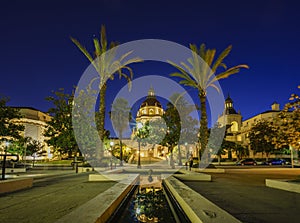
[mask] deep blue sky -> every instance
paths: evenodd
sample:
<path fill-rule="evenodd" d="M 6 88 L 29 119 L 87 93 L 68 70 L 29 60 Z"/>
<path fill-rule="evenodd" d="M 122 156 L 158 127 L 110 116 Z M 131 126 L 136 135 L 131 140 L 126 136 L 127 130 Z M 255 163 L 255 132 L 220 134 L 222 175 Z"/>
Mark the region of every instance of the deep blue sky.
<path fill-rule="evenodd" d="M 98 36 L 101 24 L 106 24 L 108 39 L 122 43 L 134 40 L 152 38 L 170 40 L 186 46 L 190 43 L 195 43 L 199 45 L 204 42 L 211 48 L 215 48 L 220 52 L 230 44 L 234 45 L 232 52 L 225 61 L 229 67 L 243 62 L 250 66 L 250 70 L 243 70 L 238 74 L 220 82 L 225 96 L 228 92 L 234 101 L 236 109 L 241 111 L 244 119 L 269 109 L 271 104 L 276 101 L 282 105 L 286 103 L 291 93 L 296 91 L 300 83 L 299 70 L 300 5 L 294 1 L 281 0 L 223 1 L 210 1 L 190 0 L 180 1 L 158 0 L 83 0 L 79 1 L 73 0 L 45 0 L 41 1 L 25 0 L 3 0 L 0 7 L 0 72 L 1 76 L 0 89 L 0 94 L 11 97 L 10 105 L 17 106 L 30 106 L 46 112 L 51 105 L 44 100 L 54 90 L 63 87 L 68 91 L 77 83 L 81 75 L 89 63 L 73 44 L 70 40 L 70 36 L 77 37 L 88 49 L 92 49 L 92 39 L 94 35 Z M 168 71 L 163 69 L 158 63 L 145 66 L 150 74 L 168 75 Z M 122 87 L 123 82 L 114 82 L 114 86 L 109 91 L 114 91 Z"/>

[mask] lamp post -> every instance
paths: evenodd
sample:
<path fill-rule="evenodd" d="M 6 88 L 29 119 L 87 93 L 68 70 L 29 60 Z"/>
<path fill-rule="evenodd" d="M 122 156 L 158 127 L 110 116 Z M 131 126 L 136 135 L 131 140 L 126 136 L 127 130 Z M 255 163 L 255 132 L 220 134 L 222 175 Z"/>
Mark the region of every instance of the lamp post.
<path fill-rule="evenodd" d="M 179 161 L 178 165 L 181 166 L 182 166 L 181 154 L 180 143 L 178 143 L 177 147 L 178 145 L 178 157 Z"/>
<path fill-rule="evenodd" d="M 2 180 L 5 180 L 5 171 L 6 165 L 5 167 L 6 163 L 6 157 L 8 156 L 12 156 L 16 157 L 15 161 L 13 158 L 11 161 L 16 162 L 19 160 L 19 156 L 17 155 L 11 154 L 7 154 L 7 148 L 8 148 L 10 143 L 7 141 L 6 140 L 5 145 L 4 154 L 0 154 L 2 157 L 3 155 L 2 171 Z"/>
<path fill-rule="evenodd" d="M 2 169 L 2 180 L 6 179 L 5 178 L 5 168 L 6 162 L 7 150 L 9 143 L 7 142 L 5 142 L 4 154 L 3 158 Z"/>
<path fill-rule="evenodd" d="M 186 157 L 186 163 L 185 161 L 186 171 L 188 167 L 188 162 L 189 154 L 187 146 L 187 142 L 185 142 L 184 145 L 185 145 Z"/>
<path fill-rule="evenodd" d="M 24 146 L 25 153 L 24 151 L 24 158 L 23 156 L 24 160 L 24 168 L 26 168 L 26 158 L 27 148 L 27 144 L 25 141 Z"/>
<path fill-rule="evenodd" d="M 138 147 L 138 161 L 137 168 L 141 168 L 140 153 L 140 147 L 141 137 L 142 135 L 140 131 L 142 130 L 143 126 L 144 125 L 140 122 L 138 123 L 137 124 L 137 131 Z"/>
<path fill-rule="evenodd" d="M 189 154 L 188 148 L 187 147 L 188 143 L 186 142 L 183 144 L 185 145 L 186 155 L 186 160 L 188 160 Z"/>
<path fill-rule="evenodd" d="M 110 167 L 112 170 L 112 151 L 114 144 L 114 143 L 112 140 L 110 143 Z"/>
<path fill-rule="evenodd" d="M 141 168 L 140 155 L 140 139 L 138 139 L 138 161 L 137 168 Z"/>

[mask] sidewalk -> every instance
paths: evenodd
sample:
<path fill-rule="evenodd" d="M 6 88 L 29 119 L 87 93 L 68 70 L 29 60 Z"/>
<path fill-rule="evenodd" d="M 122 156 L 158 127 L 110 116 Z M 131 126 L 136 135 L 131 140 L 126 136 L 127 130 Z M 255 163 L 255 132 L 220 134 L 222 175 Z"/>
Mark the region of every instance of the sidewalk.
<path fill-rule="evenodd" d="M 272 222 L 285 222 L 294 223 L 299 222 L 300 216 L 300 194 L 276 189 L 270 188 L 265 186 L 265 177 L 274 178 L 281 178 L 280 171 L 276 172 L 273 170 L 263 174 L 261 169 L 256 170 L 240 171 L 233 169 L 230 173 L 218 174 L 211 174 L 213 179 L 212 182 L 205 182 L 189 181 L 183 182 L 188 186 L 206 198 L 243 222 L 261 222 L 265 223 Z M 287 177 L 291 178 L 294 177 L 290 175 Z"/>

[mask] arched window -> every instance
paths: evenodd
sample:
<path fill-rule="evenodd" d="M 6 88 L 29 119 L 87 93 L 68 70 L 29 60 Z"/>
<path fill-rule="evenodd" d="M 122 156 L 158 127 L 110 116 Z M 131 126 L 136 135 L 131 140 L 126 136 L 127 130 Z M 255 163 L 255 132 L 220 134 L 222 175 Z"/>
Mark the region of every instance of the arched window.
<path fill-rule="evenodd" d="M 238 123 L 236 121 L 232 121 L 234 122 L 231 122 L 231 132 L 237 132 L 238 130 Z"/>

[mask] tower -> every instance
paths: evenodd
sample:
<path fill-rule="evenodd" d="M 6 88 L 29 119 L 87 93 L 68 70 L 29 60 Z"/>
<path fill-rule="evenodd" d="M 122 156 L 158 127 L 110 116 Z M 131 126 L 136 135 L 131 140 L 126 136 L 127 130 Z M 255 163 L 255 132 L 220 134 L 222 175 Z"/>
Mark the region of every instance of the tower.
<path fill-rule="evenodd" d="M 225 108 L 223 113 L 218 119 L 218 123 L 222 126 L 226 126 L 227 128 L 227 135 L 232 135 L 239 132 L 241 128 L 242 121 L 242 117 L 240 113 L 241 112 L 236 112 L 233 105 L 233 101 L 230 97 L 229 94 L 225 101 Z"/>

